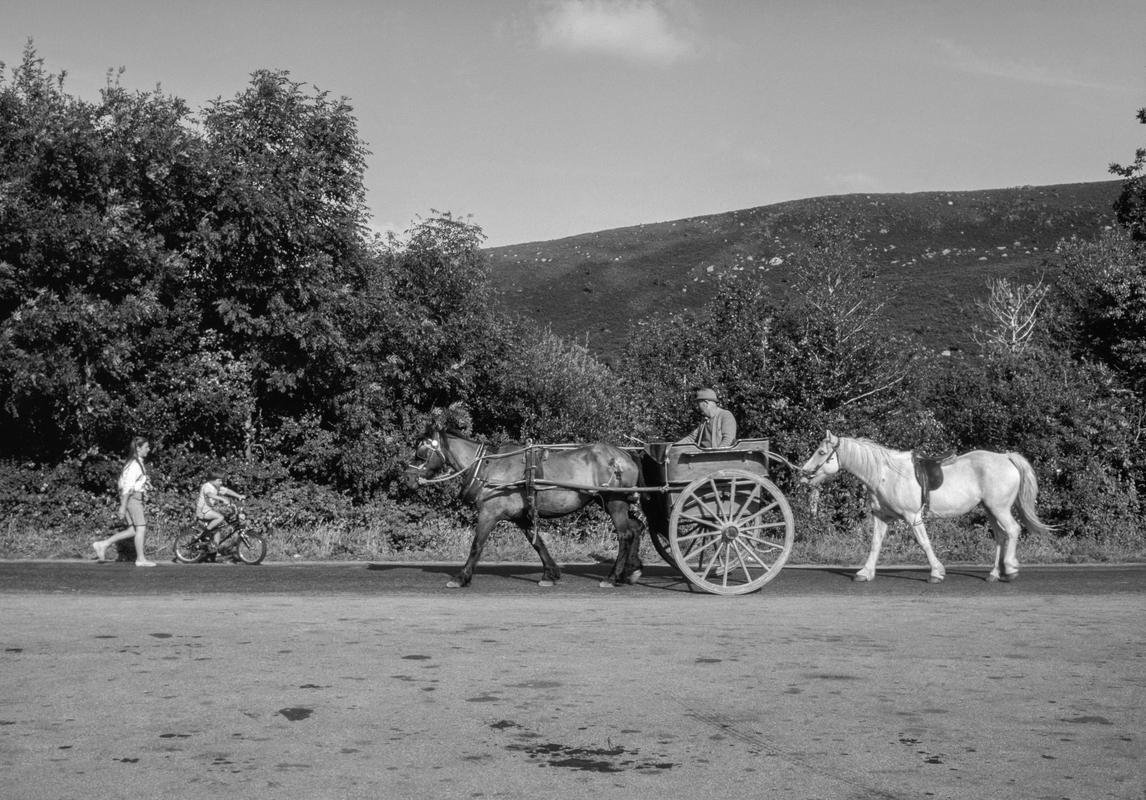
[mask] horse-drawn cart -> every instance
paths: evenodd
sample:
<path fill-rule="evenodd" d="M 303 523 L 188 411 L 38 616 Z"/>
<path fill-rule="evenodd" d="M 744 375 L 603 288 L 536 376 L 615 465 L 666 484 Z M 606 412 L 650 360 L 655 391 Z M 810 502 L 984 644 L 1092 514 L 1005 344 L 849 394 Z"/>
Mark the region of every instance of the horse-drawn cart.
<path fill-rule="evenodd" d="M 702 449 L 689 444 L 651 443 L 633 453 L 641 462 L 640 499 L 652 544 L 666 562 L 676 567 L 693 586 L 714 594 L 735 595 L 756 591 L 779 574 L 791 551 L 794 539 L 794 523 L 791 508 L 779 488 L 769 478 L 769 462 L 773 460 L 767 439 L 745 439 L 728 449 Z"/>
<path fill-rule="evenodd" d="M 638 496 L 652 543 L 660 555 L 696 588 L 715 594 L 736 595 L 756 591 L 779 573 L 790 554 L 794 538 L 793 516 L 787 500 L 769 477 L 769 461 L 787 462 L 770 452 L 767 439 L 745 439 L 726 449 L 702 449 L 693 445 L 664 442 L 621 448 L 600 442 L 590 445 L 503 444 L 493 447 L 438 424 L 429 426 L 407 471 L 414 485 L 461 479 L 463 498 L 479 508 L 469 559 L 448 586 L 468 586 L 489 533 L 501 521 L 511 521 L 527 532 L 545 568 L 540 585 L 552 585 L 561 575 L 536 527 L 538 517 L 558 518 L 599 500 L 610 515 L 618 534 L 618 556 L 603 586 L 632 581 L 641 568 L 637 550 L 642 525 L 632 516 L 631 501 Z"/>

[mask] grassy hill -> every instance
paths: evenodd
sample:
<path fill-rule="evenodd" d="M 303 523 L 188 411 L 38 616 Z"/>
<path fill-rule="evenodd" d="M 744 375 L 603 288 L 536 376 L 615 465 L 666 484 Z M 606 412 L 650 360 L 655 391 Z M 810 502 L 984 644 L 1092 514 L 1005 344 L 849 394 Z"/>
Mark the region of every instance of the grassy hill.
<path fill-rule="evenodd" d="M 1121 190 L 1121 181 L 1102 182 L 975 191 L 898 194 L 857 194 L 806 199 L 737 211 L 583 234 L 571 237 L 488 249 L 493 282 L 505 307 L 550 326 L 557 333 L 583 341 L 606 360 L 621 349 L 633 325 L 643 317 L 697 307 L 711 296 L 713 277 L 731 269 L 761 269 L 780 291 L 787 279 L 786 257 L 816 221 L 830 215 L 855 224 L 871 247 L 888 300 L 888 324 L 896 330 L 914 333 L 935 348 L 967 347 L 975 300 L 985 296 L 987 278 L 999 276 L 1033 282 L 1044 271 L 1053 278 L 1055 243 L 1070 236 L 1092 237 L 1113 220 L 1112 204 Z"/>

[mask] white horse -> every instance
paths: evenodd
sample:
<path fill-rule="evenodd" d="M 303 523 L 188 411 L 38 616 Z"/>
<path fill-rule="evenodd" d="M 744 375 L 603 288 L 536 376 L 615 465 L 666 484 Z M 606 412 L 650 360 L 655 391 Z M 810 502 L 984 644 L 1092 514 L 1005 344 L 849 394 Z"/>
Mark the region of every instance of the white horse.
<path fill-rule="evenodd" d="M 915 472 L 912 453 L 889 449 L 870 440 L 835 436 L 829 430 L 813 455 L 801 468 L 801 482 L 815 487 L 844 470 L 856 476 L 867 488 L 872 518 L 872 545 L 867 561 L 855 575 L 857 581 L 874 581 L 878 557 L 889 523 L 903 519 L 909 526 L 931 565 L 929 582 L 938 583 L 945 577 L 945 569 L 936 556 L 929 540 L 924 522 L 925 511 L 942 518 L 960 516 L 981 504 L 987 512 L 997 545 L 995 559 L 988 581 L 1016 580 L 1019 568 L 1015 547 L 1022 528 L 1011 512 L 1016 503 L 1023 525 L 1035 532 L 1047 534 L 1052 528 L 1039 520 L 1034 508 L 1039 488 L 1032 467 L 1024 457 L 1015 452 L 1001 453 L 980 450 L 972 451 L 943 462 L 941 484 L 929 491 L 929 507 L 925 504 L 923 490 Z"/>

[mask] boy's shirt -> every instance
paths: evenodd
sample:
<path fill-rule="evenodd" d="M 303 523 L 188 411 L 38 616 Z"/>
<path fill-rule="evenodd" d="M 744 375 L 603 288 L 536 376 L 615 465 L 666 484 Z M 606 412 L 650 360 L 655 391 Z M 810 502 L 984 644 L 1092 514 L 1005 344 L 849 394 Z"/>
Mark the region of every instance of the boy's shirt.
<path fill-rule="evenodd" d="M 206 514 L 215 509 L 216 506 L 225 502 L 221 495 L 219 485 L 209 481 L 201 486 L 196 508 L 196 514 L 200 516 Z"/>

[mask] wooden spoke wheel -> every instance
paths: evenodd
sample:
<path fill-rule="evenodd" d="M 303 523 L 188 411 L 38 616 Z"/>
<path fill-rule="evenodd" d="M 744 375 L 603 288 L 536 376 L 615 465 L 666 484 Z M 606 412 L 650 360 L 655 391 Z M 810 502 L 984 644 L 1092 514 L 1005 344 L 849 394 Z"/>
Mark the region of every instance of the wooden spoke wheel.
<path fill-rule="evenodd" d="M 694 586 L 713 594 L 736 595 L 756 591 L 779 574 L 791 551 L 794 539 L 794 521 L 790 506 L 778 487 L 766 478 L 742 470 L 726 469 L 695 480 L 682 490 L 673 505 L 668 528 L 668 536 L 674 563 Z"/>

